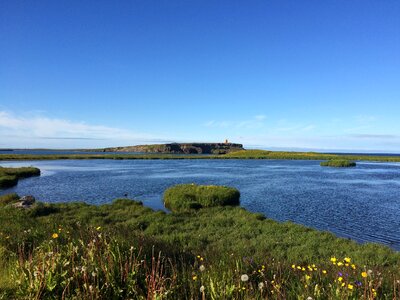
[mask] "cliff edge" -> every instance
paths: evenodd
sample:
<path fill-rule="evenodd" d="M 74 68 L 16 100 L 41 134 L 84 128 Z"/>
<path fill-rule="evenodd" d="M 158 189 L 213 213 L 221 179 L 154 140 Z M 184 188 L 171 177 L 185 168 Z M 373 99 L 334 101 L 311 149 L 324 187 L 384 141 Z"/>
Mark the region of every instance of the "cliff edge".
<path fill-rule="evenodd" d="M 168 144 L 164 144 L 142 145 L 121 147 L 117 147 L 107 148 L 103 149 L 104 152 L 131 152 L 154 153 L 183 154 L 224 154 L 240 150 L 244 150 L 243 145 L 234 143 L 172 143 Z"/>

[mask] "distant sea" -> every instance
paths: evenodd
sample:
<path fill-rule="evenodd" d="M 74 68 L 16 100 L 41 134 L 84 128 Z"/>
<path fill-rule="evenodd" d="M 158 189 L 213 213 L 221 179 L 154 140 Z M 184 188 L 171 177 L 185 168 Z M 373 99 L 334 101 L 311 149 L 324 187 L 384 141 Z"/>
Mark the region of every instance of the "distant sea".
<path fill-rule="evenodd" d="M 42 155 L 59 155 L 82 154 L 147 154 L 149 153 L 137 152 L 113 152 L 91 151 L 85 151 L 81 149 L 75 150 L 71 149 L 67 150 L 47 149 L 0 149 L 0 154 L 19 154 Z M 382 156 L 400 156 L 400 153 L 369 153 L 363 152 L 365 153 L 353 152 L 318 152 L 321 153 L 326 154 L 349 155 L 359 155 Z M 296 150 L 295 152 L 301 152 Z"/>
<path fill-rule="evenodd" d="M 398 153 L 355 153 L 350 152 L 346 153 L 340 152 L 322 152 L 320 153 L 327 154 L 345 155 L 357 155 L 377 156 L 400 156 L 400 154 Z"/>
<path fill-rule="evenodd" d="M 60 155 L 81 154 L 144 154 L 141 152 L 109 152 L 95 151 L 73 150 L 65 150 L 45 149 L 0 149 L 0 154 L 16 154 L 43 155 Z"/>

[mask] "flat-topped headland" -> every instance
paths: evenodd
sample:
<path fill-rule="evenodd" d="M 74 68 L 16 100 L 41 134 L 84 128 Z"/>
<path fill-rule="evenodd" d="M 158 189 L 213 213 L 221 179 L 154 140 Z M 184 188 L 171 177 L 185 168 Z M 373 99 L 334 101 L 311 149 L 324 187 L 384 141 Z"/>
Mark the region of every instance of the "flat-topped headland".
<path fill-rule="evenodd" d="M 131 152 L 154 153 L 179 154 L 225 154 L 230 153 L 236 151 L 244 150 L 243 145 L 234 143 L 169 143 L 167 144 L 162 144 L 142 145 L 119 147 L 105 148 L 103 152 Z"/>

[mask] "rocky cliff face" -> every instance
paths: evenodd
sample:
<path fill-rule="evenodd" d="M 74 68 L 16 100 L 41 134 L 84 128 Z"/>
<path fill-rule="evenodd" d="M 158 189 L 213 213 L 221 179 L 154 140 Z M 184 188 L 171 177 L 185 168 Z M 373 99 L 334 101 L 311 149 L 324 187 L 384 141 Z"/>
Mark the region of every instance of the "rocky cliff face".
<path fill-rule="evenodd" d="M 224 154 L 235 151 L 244 150 L 243 146 L 242 144 L 228 143 L 173 143 L 169 144 L 146 145 L 130 146 L 123 147 L 105 148 L 103 152 L 132 152 L 155 153 L 182 154 Z"/>

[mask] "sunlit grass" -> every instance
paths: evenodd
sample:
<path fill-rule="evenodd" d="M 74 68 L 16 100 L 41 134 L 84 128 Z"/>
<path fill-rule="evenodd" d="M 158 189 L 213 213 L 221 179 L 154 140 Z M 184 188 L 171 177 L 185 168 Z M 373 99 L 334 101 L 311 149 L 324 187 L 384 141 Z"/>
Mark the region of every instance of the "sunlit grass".
<path fill-rule="evenodd" d="M 356 167 L 356 163 L 353 161 L 341 159 L 335 159 L 326 161 L 320 163 L 321 166 L 330 167 L 343 168 L 352 167 Z"/>
<path fill-rule="evenodd" d="M 192 209 L 196 209 L 208 207 L 232 205 L 239 205 L 240 192 L 234 188 L 223 186 L 188 184 L 180 184 L 169 188 L 164 193 L 163 199 L 165 207 L 174 211 L 182 211 Z"/>
<path fill-rule="evenodd" d="M 37 168 L 31 167 L 9 168 L 5 168 L 0 166 L 0 188 L 6 188 L 11 187 L 17 184 L 19 179 L 34 176 L 36 176 L 40 175 L 40 170 Z"/>
<path fill-rule="evenodd" d="M 279 223 L 249 212 L 239 207 L 219 207 L 205 208 L 194 211 L 169 213 L 157 212 L 145 207 L 139 202 L 121 198 L 111 204 L 96 206 L 79 203 L 48 204 L 38 203 L 28 210 L 15 209 L 9 203 L 0 207 L 0 249 L 6 250 L 0 260 L 3 265 L 1 269 L 0 299 L 26 298 L 31 299 L 37 298 L 120 299 L 203 299 L 248 299 L 342 299 L 391 299 L 399 296 L 400 264 L 400 254 L 386 247 L 374 244 L 362 245 L 302 226 L 290 223 Z"/>

